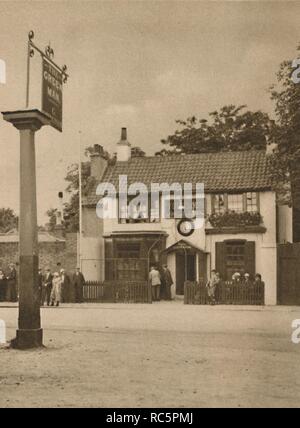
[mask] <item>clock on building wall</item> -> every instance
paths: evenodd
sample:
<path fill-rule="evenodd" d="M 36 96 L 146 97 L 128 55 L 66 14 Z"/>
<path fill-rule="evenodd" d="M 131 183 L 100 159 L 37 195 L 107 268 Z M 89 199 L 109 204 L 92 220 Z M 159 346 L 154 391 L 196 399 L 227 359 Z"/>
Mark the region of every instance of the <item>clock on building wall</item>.
<path fill-rule="evenodd" d="M 177 228 L 178 232 L 183 236 L 190 236 L 194 231 L 194 223 L 192 220 L 188 219 L 183 219 L 178 223 Z"/>

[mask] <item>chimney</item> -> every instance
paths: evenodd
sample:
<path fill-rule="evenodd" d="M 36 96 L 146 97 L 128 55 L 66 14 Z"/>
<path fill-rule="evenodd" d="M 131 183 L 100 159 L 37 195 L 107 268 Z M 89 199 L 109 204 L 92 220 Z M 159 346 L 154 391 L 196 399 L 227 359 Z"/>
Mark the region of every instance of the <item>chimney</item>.
<path fill-rule="evenodd" d="M 101 180 L 107 167 L 108 162 L 105 158 L 104 155 L 104 151 L 102 146 L 98 144 L 94 144 L 94 150 L 92 154 L 90 154 L 91 168 L 91 176 L 98 180 Z"/>
<path fill-rule="evenodd" d="M 128 140 L 127 139 L 127 128 L 122 128 L 121 131 L 121 140 L 118 142 L 117 147 L 117 161 L 126 162 L 130 160 L 131 156 L 131 146 Z"/>

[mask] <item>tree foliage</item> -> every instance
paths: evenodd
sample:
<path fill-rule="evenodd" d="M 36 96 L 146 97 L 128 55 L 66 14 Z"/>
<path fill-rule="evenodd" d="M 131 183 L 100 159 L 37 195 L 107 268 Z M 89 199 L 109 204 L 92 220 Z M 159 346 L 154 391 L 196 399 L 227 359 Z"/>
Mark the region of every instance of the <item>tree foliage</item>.
<path fill-rule="evenodd" d="M 246 110 L 246 106 L 242 105 L 237 107 L 233 105 L 227 105 L 216 111 L 209 113 L 210 120 L 204 119 L 197 119 L 195 115 L 185 120 L 176 120 L 179 127 L 174 133 L 161 141 L 166 147 L 156 155 L 168 155 L 174 153 L 194 153 L 209 152 L 230 151 L 260 149 L 265 149 L 266 145 L 266 137 L 269 131 L 268 124 L 270 120 L 268 114 L 258 111 L 253 112 Z"/>
<path fill-rule="evenodd" d="M 146 153 L 139 147 L 132 147 L 131 150 L 131 156 L 132 158 L 141 157 L 145 157 Z"/>
<path fill-rule="evenodd" d="M 285 179 L 290 180 L 291 188 L 291 200 L 294 210 L 294 220 L 297 222 L 294 225 L 294 239 L 300 242 L 300 222 L 299 218 L 300 214 L 300 83 L 296 84 L 292 79 L 292 74 L 295 70 L 292 66 L 292 60 L 286 60 L 281 63 L 277 76 L 277 82 L 270 89 L 271 97 L 275 104 L 276 122 L 277 126 L 275 127 L 271 136 L 278 146 L 278 151 L 273 155 L 274 175 L 276 180 Z M 296 51 L 300 52 L 300 45 Z"/>
<path fill-rule="evenodd" d="M 18 226 L 18 218 L 14 211 L 12 209 L 8 208 L 0 208 L 0 232 L 2 233 L 6 233 L 13 229 L 17 228 Z"/>
<path fill-rule="evenodd" d="M 291 202 L 296 209 L 300 210 L 300 84 L 295 84 L 291 78 L 292 73 L 294 70 L 292 67 L 292 61 L 283 61 L 280 66 L 277 76 L 277 83 L 271 86 L 270 91 L 271 97 L 275 103 L 276 124 L 271 135 L 272 140 L 277 143 L 277 151 L 273 154 L 274 176 L 278 181 L 283 179 L 290 180 L 291 186 Z"/>

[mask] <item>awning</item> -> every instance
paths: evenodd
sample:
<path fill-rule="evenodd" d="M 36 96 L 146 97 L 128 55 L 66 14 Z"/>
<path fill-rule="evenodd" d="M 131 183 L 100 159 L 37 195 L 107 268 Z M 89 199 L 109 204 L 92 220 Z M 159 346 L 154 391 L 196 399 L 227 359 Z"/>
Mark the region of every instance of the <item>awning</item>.
<path fill-rule="evenodd" d="M 166 253 L 180 251 L 185 251 L 207 253 L 206 251 L 205 251 L 201 248 L 183 239 L 173 244 L 164 250 L 162 251 Z"/>

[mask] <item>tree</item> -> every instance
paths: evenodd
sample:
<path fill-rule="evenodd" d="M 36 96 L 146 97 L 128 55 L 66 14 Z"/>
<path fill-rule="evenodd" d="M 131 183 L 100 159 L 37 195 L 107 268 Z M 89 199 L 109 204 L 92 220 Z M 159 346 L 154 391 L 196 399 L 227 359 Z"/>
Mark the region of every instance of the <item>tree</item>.
<path fill-rule="evenodd" d="M 9 231 L 18 227 L 18 218 L 17 216 L 12 209 L 8 208 L 0 208 L 0 232 L 3 233 L 9 232 Z"/>
<path fill-rule="evenodd" d="M 139 147 L 132 147 L 131 150 L 131 156 L 132 158 L 139 157 L 145 157 L 146 153 Z"/>
<path fill-rule="evenodd" d="M 277 76 L 277 83 L 270 88 L 271 96 L 275 103 L 275 110 L 277 121 L 276 125 L 271 136 L 278 146 L 278 150 L 273 156 L 273 166 L 274 178 L 278 180 L 289 179 L 291 186 L 291 201 L 294 212 L 294 242 L 300 241 L 300 83 L 295 84 L 291 77 L 295 70 L 292 66 L 292 60 L 286 60 L 281 63 Z M 296 50 L 300 52 L 300 45 Z"/>
<path fill-rule="evenodd" d="M 206 119 L 197 119 L 194 115 L 186 120 L 177 120 L 176 122 L 180 127 L 173 135 L 169 135 L 166 139 L 161 140 L 162 144 L 169 147 L 156 154 L 164 156 L 175 153 L 196 153 L 207 152 L 230 151 L 258 149 L 265 149 L 266 145 L 266 137 L 269 131 L 268 124 L 270 120 L 268 114 L 258 111 L 254 112 L 248 111 L 244 111 L 247 106 L 243 105 L 237 107 L 233 105 L 221 107 L 220 112 L 216 111 L 209 113 L 210 118 L 210 122 Z"/>
<path fill-rule="evenodd" d="M 70 196 L 69 201 L 64 204 L 63 223 L 67 231 L 74 232 L 79 231 L 79 165 L 75 163 L 69 166 L 67 172 L 65 179 L 67 183 L 66 191 Z M 90 161 L 81 162 L 82 195 L 86 195 L 94 184 L 95 180 L 91 175 L 91 166 Z M 53 230 L 56 224 L 57 209 L 52 208 L 46 212 L 49 218 L 48 229 Z M 85 149 L 85 155 L 87 156 L 94 152 L 94 147 L 90 146 Z M 111 162 L 110 156 L 108 152 L 104 151 L 102 155 L 110 162 Z"/>
<path fill-rule="evenodd" d="M 67 174 L 65 178 L 68 184 L 66 190 L 70 195 L 70 201 L 64 204 L 64 211 L 63 215 L 65 228 L 68 231 L 74 232 L 79 230 L 79 171 L 78 164 L 72 164 L 68 169 Z M 95 178 L 90 176 L 91 168 L 90 162 L 82 162 L 82 166 L 81 170 L 82 176 L 82 194 L 85 195 L 89 192 L 90 187 L 94 185 Z"/>
<path fill-rule="evenodd" d="M 46 213 L 49 218 L 49 221 L 46 226 L 48 230 L 53 231 L 56 225 L 57 209 L 53 208 L 50 208 Z"/>

